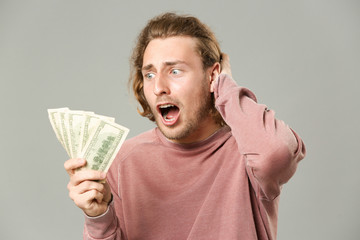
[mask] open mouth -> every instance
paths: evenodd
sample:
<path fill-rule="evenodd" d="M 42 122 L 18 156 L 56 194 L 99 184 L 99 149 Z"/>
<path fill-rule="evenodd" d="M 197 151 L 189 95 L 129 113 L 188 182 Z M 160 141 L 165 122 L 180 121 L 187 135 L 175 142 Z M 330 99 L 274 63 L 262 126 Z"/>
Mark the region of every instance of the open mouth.
<path fill-rule="evenodd" d="M 158 106 L 159 113 L 161 114 L 163 122 L 166 125 L 171 125 L 175 124 L 179 116 L 179 109 L 176 105 L 170 104 L 164 104 Z"/>

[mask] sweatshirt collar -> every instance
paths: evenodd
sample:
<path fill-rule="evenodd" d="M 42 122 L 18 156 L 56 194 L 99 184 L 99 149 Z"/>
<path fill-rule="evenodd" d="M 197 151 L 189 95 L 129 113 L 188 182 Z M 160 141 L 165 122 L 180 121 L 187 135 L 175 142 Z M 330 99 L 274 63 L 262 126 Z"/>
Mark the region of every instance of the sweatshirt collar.
<path fill-rule="evenodd" d="M 219 139 L 224 138 L 228 139 L 231 135 L 230 128 L 231 127 L 225 126 L 219 129 L 207 138 L 201 141 L 197 142 L 184 144 L 172 142 L 172 141 L 165 137 L 159 129 L 159 127 L 155 128 L 156 135 L 158 136 L 160 140 L 165 146 L 181 150 L 187 150 L 198 149 L 208 145 L 213 142 L 215 142 Z"/>

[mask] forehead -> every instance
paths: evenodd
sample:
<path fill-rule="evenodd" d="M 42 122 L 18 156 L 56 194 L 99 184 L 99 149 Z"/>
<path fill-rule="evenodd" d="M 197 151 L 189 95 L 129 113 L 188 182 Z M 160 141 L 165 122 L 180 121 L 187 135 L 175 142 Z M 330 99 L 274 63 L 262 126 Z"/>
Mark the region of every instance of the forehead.
<path fill-rule="evenodd" d="M 197 41 L 195 38 L 186 36 L 177 36 L 173 37 L 163 38 L 158 38 L 150 41 L 148 45 L 145 50 L 143 60 L 143 67 L 150 64 L 155 65 L 160 65 L 170 61 L 179 61 L 184 62 L 190 65 L 201 63 L 201 59 L 197 49 Z"/>

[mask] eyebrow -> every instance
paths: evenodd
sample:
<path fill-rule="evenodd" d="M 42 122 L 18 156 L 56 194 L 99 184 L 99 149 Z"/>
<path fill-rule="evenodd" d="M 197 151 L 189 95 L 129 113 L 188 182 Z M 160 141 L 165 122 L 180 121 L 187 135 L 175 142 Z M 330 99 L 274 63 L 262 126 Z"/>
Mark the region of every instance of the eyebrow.
<path fill-rule="evenodd" d="M 186 62 L 184 61 L 179 60 L 175 61 L 168 61 L 163 64 L 163 65 L 168 66 L 173 66 L 179 64 L 186 64 Z M 154 65 L 153 64 L 149 64 L 145 66 L 143 66 L 141 70 L 144 71 L 148 70 L 154 67 Z"/>
<path fill-rule="evenodd" d="M 141 70 L 144 71 L 148 70 L 152 68 L 153 68 L 153 64 L 149 64 L 147 65 L 142 67 Z"/>
<path fill-rule="evenodd" d="M 169 61 L 164 63 L 164 65 L 169 66 L 173 66 L 179 64 L 186 64 L 186 62 L 184 61 L 179 60 L 177 61 Z"/>

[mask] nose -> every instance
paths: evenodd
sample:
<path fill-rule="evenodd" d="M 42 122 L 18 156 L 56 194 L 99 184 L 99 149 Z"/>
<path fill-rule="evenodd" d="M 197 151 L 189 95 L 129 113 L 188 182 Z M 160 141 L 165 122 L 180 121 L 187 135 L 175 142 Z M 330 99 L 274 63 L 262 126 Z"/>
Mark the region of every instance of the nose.
<path fill-rule="evenodd" d="M 168 82 L 166 78 L 167 77 L 164 77 L 160 74 L 159 73 L 155 80 L 154 87 L 153 91 L 156 96 L 165 95 L 170 94 L 170 90 L 168 86 Z"/>

